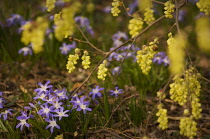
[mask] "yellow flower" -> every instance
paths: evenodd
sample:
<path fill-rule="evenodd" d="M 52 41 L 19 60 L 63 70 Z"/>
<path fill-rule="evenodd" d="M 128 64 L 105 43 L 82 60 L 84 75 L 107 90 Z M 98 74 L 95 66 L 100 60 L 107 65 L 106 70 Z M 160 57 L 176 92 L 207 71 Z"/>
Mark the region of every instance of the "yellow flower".
<path fill-rule="evenodd" d="M 105 80 L 105 78 L 107 74 L 108 69 L 106 67 L 107 62 L 105 59 L 102 64 L 99 65 L 98 70 L 98 74 L 97 72 L 98 76 L 97 75 L 98 79 Z"/>

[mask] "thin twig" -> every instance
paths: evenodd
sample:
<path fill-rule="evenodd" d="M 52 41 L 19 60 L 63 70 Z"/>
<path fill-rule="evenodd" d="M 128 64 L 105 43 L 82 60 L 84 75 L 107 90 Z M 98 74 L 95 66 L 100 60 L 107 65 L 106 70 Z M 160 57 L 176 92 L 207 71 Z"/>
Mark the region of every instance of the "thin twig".
<path fill-rule="evenodd" d="M 112 112 L 108 120 L 104 126 L 105 128 L 109 122 L 111 119 L 111 118 L 115 111 L 117 111 L 117 109 L 121 106 L 123 102 L 133 97 L 139 96 L 137 95 L 139 94 L 135 94 L 133 95 L 128 97 L 122 100 L 118 105 Z"/>
<path fill-rule="evenodd" d="M 151 1 L 158 4 L 160 4 L 164 5 L 165 3 L 159 1 L 153 0 Z"/>
<path fill-rule="evenodd" d="M 179 7 L 178 9 L 179 6 L 177 0 L 175 0 L 176 12 L 176 16 L 175 21 L 176 19 L 176 24 L 177 30 L 179 35 L 181 35 L 181 33 L 178 20 L 179 14 Z"/>
<path fill-rule="evenodd" d="M 210 80 L 202 76 L 199 77 L 206 81 L 210 83 Z"/>
<path fill-rule="evenodd" d="M 87 38 L 79 26 L 79 25 L 76 24 L 83 37 L 85 38 L 86 42 L 84 43 L 87 43 L 96 50 L 103 54 L 104 56 L 106 53 L 94 46 Z"/>
<path fill-rule="evenodd" d="M 6 97 L 2 97 L 5 99 L 11 102 L 12 102 L 14 101 Z M 22 108 L 24 107 L 20 105 L 16 102 L 15 102 L 17 106 L 20 106 L 18 107 Z"/>
<path fill-rule="evenodd" d="M 112 85 L 119 74 L 121 72 L 122 68 L 124 62 L 127 57 L 128 53 L 130 50 L 132 46 L 136 40 L 135 38 L 132 43 L 131 45 L 130 43 L 130 47 L 127 51 L 126 54 L 121 63 L 119 70 L 112 81 Z"/>
<path fill-rule="evenodd" d="M 94 68 L 90 74 L 88 76 L 82 83 L 72 94 L 72 96 L 88 81 L 90 77 L 96 70 L 101 63 L 112 53 L 118 49 L 122 47 L 131 41 L 135 40 L 150 28 L 155 24 L 166 17 L 164 16 L 166 15 L 162 16 L 153 22 L 139 33 L 139 34 L 128 40 L 124 42 L 124 43 L 117 47 L 112 50 L 105 55 Z"/>

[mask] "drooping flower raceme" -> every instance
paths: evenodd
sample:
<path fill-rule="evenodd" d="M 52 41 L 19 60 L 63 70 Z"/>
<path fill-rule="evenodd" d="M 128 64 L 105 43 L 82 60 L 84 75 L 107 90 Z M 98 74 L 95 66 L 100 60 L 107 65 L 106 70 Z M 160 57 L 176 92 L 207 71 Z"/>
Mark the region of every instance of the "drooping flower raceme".
<path fill-rule="evenodd" d="M 81 59 L 83 60 L 82 63 L 83 66 L 85 70 L 86 69 L 90 67 L 90 62 L 91 64 L 90 60 L 90 56 L 88 56 L 88 51 L 84 51 L 84 53 Z"/>
<path fill-rule="evenodd" d="M 168 48 L 168 54 L 170 62 L 170 70 L 171 74 L 177 75 L 175 74 L 181 74 L 183 73 L 185 58 L 185 53 L 184 49 L 186 45 L 186 40 L 187 40 L 185 35 L 182 32 L 182 35 L 176 35 L 173 39 L 172 33 L 169 33 L 168 35 L 169 39 L 167 40 Z"/>
<path fill-rule="evenodd" d="M 171 1 L 172 0 L 169 0 L 164 4 L 165 8 L 164 6 L 165 12 L 164 10 L 165 17 L 170 18 L 174 17 L 173 16 L 172 13 L 174 12 L 175 6 Z"/>
<path fill-rule="evenodd" d="M 129 22 L 128 28 L 129 30 L 129 34 L 133 37 L 139 34 L 141 30 L 143 27 L 143 23 L 144 23 L 141 18 L 132 18 Z"/>
<path fill-rule="evenodd" d="M 200 0 L 196 3 L 197 7 L 201 10 L 200 11 L 205 13 L 206 15 L 210 15 L 210 0 Z"/>
<path fill-rule="evenodd" d="M 155 20 L 154 16 L 153 12 L 154 14 L 154 10 L 152 9 L 153 7 L 152 0 L 143 0 L 145 1 L 137 0 L 139 1 L 139 5 L 140 11 L 143 11 L 144 13 L 144 21 L 148 24 L 149 24 Z"/>
<path fill-rule="evenodd" d="M 43 49 L 43 48 L 45 33 L 48 26 L 48 22 L 45 18 L 41 17 L 39 17 L 35 20 L 37 21 L 32 22 L 28 22 L 24 24 L 21 28 L 23 29 L 21 40 L 21 42 L 22 42 L 26 45 L 30 44 L 31 43 L 33 51 L 35 52 L 33 53 L 38 53 L 44 50 Z"/>
<path fill-rule="evenodd" d="M 175 83 L 171 83 L 170 86 L 170 96 L 171 94 L 170 98 L 176 102 L 177 102 L 181 105 L 183 105 L 187 102 L 187 98 L 188 90 L 186 86 L 187 86 L 185 80 L 181 78 L 177 75 L 173 78 L 174 82 Z"/>
<path fill-rule="evenodd" d="M 55 36 L 57 40 L 61 41 L 65 38 L 66 38 L 71 35 L 73 35 L 74 31 L 75 31 L 74 16 L 75 14 L 79 9 L 81 5 L 80 2 L 76 1 L 75 2 L 71 2 L 73 3 L 69 6 L 64 7 L 61 12 L 61 13 L 55 15 L 54 19 L 55 29 Z"/>
<path fill-rule="evenodd" d="M 113 0 L 112 5 L 111 12 L 113 15 L 114 16 L 119 16 L 117 15 L 121 12 L 119 8 L 117 8 L 121 5 L 119 0 Z"/>
<path fill-rule="evenodd" d="M 75 64 L 77 64 L 77 60 L 79 59 L 79 55 L 77 54 L 81 51 L 77 48 L 75 50 L 75 55 L 71 55 L 70 53 L 68 60 L 68 61 L 66 65 L 66 67 L 69 73 L 71 73 L 75 68 Z"/>
<path fill-rule="evenodd" d="M 97 75 L 98 79 L 105 80 L 105 78 L 107 74 L 108 69 L 106 67 L 107 62 L 105 59 L 102 64 L 99 65 L 97 74 L 99 75 Z"/>
<path fill-rule="evenodd" d="M 168 120 L 167 113 L 167 109 L 163 109 L 162 106 L 163 108 L 162 104 L 160 104 L 156 107 L 158 108 L 158 113 L 157 111 L 156 116 L 158 116 L 158 120 L 157 120 L 159 124 L 159 127 L 163 130 L 167 129 L 168 127 Z"/>
<path fill-rule="evenodd" d="M 153 9 L 148 7 L 148 8 L 145 9 L 144 16 L 144 22 L 145 20 L 147 24 L 149 24 L 153 22 L 155 20 L 154 15 L 154 10 Z"/>
<path fill-rule="evenodd" d="M 50 12 L 55 6 L 55 4 L 56 0 L 46 0 L 46 7 L 48 8 L 47 11 Z"/>
<path fill-rule="evenodd" d="M 157 46 L 156 44 L 158 43 L 158 39 L 156 38 L 154 41 L 149 43 L 149 46 L 143 46 L 142 50 L 137 51 L 137 57 L 136 55 L 137 62 L 139 65 L 142 71 L 142 73 L 146 74 L 147 75 L 151 68 L 152 60 L 154 56 L 156 53 L 156 51 L 154 51 L 154 48 L 158 47 Z"/>
<path fill-rule="evenodd" d="M 197 124 L 193 119 L 193 117 L 191 116 L 189 117 L 185 117 L 181 119 L 180 120 L 180 124 L 179 126 L 180 130 L 180 134 L 186 136 L 190 138 L 188 139 L 193 139 L 194 136 L 196 136 L 197 127 L 196 129 Z"/>
<path fill-rule="evenodd" d="M 210 40 L 210 30 L 209 32 L 210 28 L 210 22 L 209 17 L 202 17 L 196 20 L 196 32 L 198 45 L 202 51 L 207 53 L 207 55 L 210 51 L 210 46 L 209 48 Z M 210 7 L 209 8 L 210 10 Z"/>

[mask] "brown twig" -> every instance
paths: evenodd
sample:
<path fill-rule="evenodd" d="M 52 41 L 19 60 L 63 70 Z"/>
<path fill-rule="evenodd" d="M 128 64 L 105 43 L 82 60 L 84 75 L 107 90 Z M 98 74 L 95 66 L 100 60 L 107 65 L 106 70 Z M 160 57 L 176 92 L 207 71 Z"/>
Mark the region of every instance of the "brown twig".
<path fill-rule="evenodd" d="M 165 3 L 159 1 L 153 0 L 151 1 L 158 4 L 160 4 L 164 5 Z"/>
<path fill-rule="evenodd" d="M 5 99 L 11 102 L 12 102 L 14 101 L 6 97 L 2 97 Z M 21 108 L 23 108 L 23 106 L 19 105 L 16 101 L 15 104 Z"/>
<path fill-rule="evenodd" d="M 178 34 L 181 35 L 181 33 L 178 20 L 179 14 L 179 6 L 177 0 L 175 0 L 176 14 L 176 19 L 175 17 L 176 22 L 176 26 L 177 28 Z"/>
<path fill-rule="evenodd" d="M 140 36 L 155 24 L 159 22 L 160 21 L 165 18 L 165 14 L 164 16 L 162 16 L 153 22 L 139 33 L 139 34 L 128 40 L 124 42 L 124 43 L 117 47 L 112 50 L 105 55 L 94 68 L 90 74 L 88 76 L 82 83 L 72 94 L 73 95 L 88 81 L 90 77 L 96 70 L 101 63 L 112 53 L 118 49 L 122 47 L 131 41 L 132 41 L 136 39 Z"/>
<path fill-rule="evenodd" d="M 103 54 L 104 56 L 106 53 L 99 49 L 90 42 L 85 35 L 79 26 L 79 25 L 76 24 L 83 37 L 85 38 L 86 42 L 84 40 L 83 42 L 88 44 L 96 50 Z"/>
<path fill-rule="evenodd" d="M 132 42 L 132 44 L 130 44 L 130 48 L 127 50 L 126 54 L 123 59 L 121 63 L 119 71 L 117 73 L 112 81 L 112 85 L 113 84 L 115 80 L 121 71 L 122 67 L 124 62 L 127 57 L 128 53 L 130 50 L 132 46 L 136 40 L 135 38 Z"/>
<path fill-rule="evenodd" d="M 117 111 L 117 109 L 121 106 L 123 102 L 133 97 L 139 96 L 137 95 L 139 94 L 135 94 L 133 95 L 128 97 L 122 100 L 118 105 L 112 112 L 108 120 L 104 126 L 105 128 L 111 119 L 115 111 Z"/>

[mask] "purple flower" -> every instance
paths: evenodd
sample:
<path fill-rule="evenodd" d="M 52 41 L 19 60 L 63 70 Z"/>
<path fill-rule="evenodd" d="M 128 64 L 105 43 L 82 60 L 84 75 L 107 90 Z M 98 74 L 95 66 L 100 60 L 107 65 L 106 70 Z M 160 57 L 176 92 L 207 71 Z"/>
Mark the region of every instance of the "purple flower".
<path fill-rule="evenodd" d="M 36 92 L 39 94 L 42 92 L 46 92 L 47 90 L 48 89 L 54 87 L 51 85 L 47 85 L 51 82 L 50 81 L 49 79 L 45 84 L 44 86 L 40 81 L 38 84 L 41 88 L 38 88 L 33 91 Z"/>
<path fill-rule="evenodd" d="M 124 39 L 127 40 L 128 39 L 128 35 L 127 37 L 126 33 L 119 31 L 117 33 L 112 36 L 113 41 L 118 40 Z"/>
<path fill-rule="evenodd" d="M 124 58 L 122 54 L 118 54 L 116 53 L 115 57 L 114 55 L 115 60 L 120 61 L 124 59 L 122 58 Z"/>
<path fill-rule="evenodd" d="M 156 54 L 155 55 L 153 59 L 153 62 L 158 64 L 162 64 L 162 61 L 165 56 L 165 53 L 163 52 L 159 52 Z"/>
<path fill-rule="evenodd" d="M 24 109 L 29 110 L 33 109 L 32 108 L 28 106 L 25 106 Z"/>
<path fill-rule="evenodd" d="M 188 0 L 188 2 L 194 3 L 198 2 L 198 0 Z"/>
<path fill-rule="evenodd" d="M 76 48 L 76 43 L 74 40 L 72 44 L 68 44 L 64 43 L 63 42 L 62 47 L 58 48 L 61 50 L 61 53 L 66 55 L 66 53 L 67 55 L 70 50 L 71 52 L 71 49 Z"/>
<path fill-rule="evenodd" d="M 0 98 L 0 108 L 3 108 L 4 103 L 4 99 L 2 98 Z"/>
<path fill-rule="evenodd" d="M 47 94 L 44 92 L 42 92 L 38 94 L 37 93 L 37 97 L 36 95 L 33 99 L 40 99 L 43 100 L 46 96 L 47 98 Z"/>
<path fill-rule="evenodd" d="M 64 0 L 56 0 L 55 6 L 58 7 L 63 7 L 65 4 L 66 3 L 62 1 Z"/>
<path fill-rule="evenodd" d="M 116 47 L 122 45 L 124 43 L 120 40 L 116 39 L 115 41 L 114 39 L 114 46 Z"/>
<path fill-rule="evenodd" d="M 179 13 L 178 20 L 182 22 L 183 22 L 186 15 L 186 11 L 181 9 L 180 11 L 179 9 Z M 174 17 L 175 17 L 175 16 L 174 15 Z"/>
<path fill-rule="evenodd" d="M 117 94 L 122 94 L 123 89 L 122 91 L 122 89 L 118 89 L 118 86 L 117 88 L 116 86 L 114 91 L 112 90 L 109 91 L 111 92 L 113 92 L 109 95 L 117 97 L 119 95 Z"/>
<path fill-rule="evenodd" d="M 106 6 L 103 10 L 104 13 L 110 13 L 111 11 L 111 6 Z"/>
<path fill-rule="evenodd" d="M 168 55 L 167 57 L 165 52 L 160 52 L 158 53 L 154 56 L 153 61 L 155 63 L 160 64 L 164 63 L 165 66 L 169 65 L 170 61 L 169 63 Z"/>
<path fill-rule="evenodd" d="M 14 25 L 21 24 L 22 21 L 24 21 L 21 15 L 17 14 L 12 14 L 10 18 L 7 19 L 7 25 L 10 26 Z"/>
<path fill-rule="evenodd" d="M 119 73 L 120 67 L 120 66 L 116 67 L 112 70 L 112 75 L 115 75 Z"/>
<path fill-rule="evenodd" d="M 64 103 L 60 102 L 59 103 L 59 98 L 57 98 L 53 101 L 49 103 L 53 105 L 55 109 L 58 109 L 62 107 L 60 106 Z"/>
<path fill-rule="evenodd" d="M 66 88 L 61 89 L 63 90 L 57 90 L 56 93 L 57 97 L 58 96 L 60 100 L 68 99 L 68 96 L 66 94 L 67 91 Z"/>
<path fill-rule="evenodd" d="M 33 103 L 29 103 L 30 106 L 34 108 L 35 108 L 35 105 Z"/>
<path fill-rule="evenodd" d="M 30 125 L 25 121 L 29 119 L 30 118 L 25 116 L 21 115 L 23 116 L 18 116 L 17 119 L 18 120 L 21 122 L 15 127 L 18 128 L 20 127 L 21 132 L 23 129 L 24 124 L 26 127 L 30 127 Z"/>
<path fill-rule="evenodd" d="M 43 107 L 43 105 L 41 105 L 42 110 L 41 108 L 37 113 L 43 117 L 44 116 L 46 116 L 48 118 L 53 116 L 54 115 L 49 112 L 53 112 L 53 106 L 48 107 L 48 105 L 46 102 Z"/>
<path fill-rule="evenodd" d="M 45 103 L 50 103 L 55 100 L 56 97 L 53 95 L 47 95 L 49 96 L 42 99 L 42 100 L 47 102 Z"/>
<path fill-rule="evenodd" d="M 72 100 L 70 101 L 73 105 L 72 109 L 78 108 L 80 104 L 84 103 L 88 103 L 83 101 L 85 100 L 83 99 L 87 98 L 84 96 L 79 99 L 78 97 L 75 97 L 75 100 Z"/>
<path fill-rule="evenodd" d="M 164 56 L 166 57 L 162 60 L 164 64 L 164 66 L 166 66 L 170 64 L 170 62 L 168 56 Z"/>
<path fill-rule="evenodd" d="M 29 55 L 29 54 L 32 55 L 32 49 L 31 48 L 27 46 L 28 47 L 25 47 L 21 48 L 18 52 L 19 54 L 23 53 L 24 56 Z"/>
<path fill-rule="evenodd" d="M 83 113 L 86 114 L 86 111 L 91 111 L 93 110 L 87 107 L 89 104 L 88 102 L 88 104 L 82 103 L 81 103 L 77 109 L 77 111 L 79 111 L 83 110 Z"/>
<path fill-rule="evenodd" d="M 99 86 L 95 86 L 97 87 L 92 89 L 92 92 L 89 93 L 89 95 L 92 95 L 92 99 L 95 100 L 96 97 L 102 97 L 101 93 L 99 92 L 102 90 L 104 90 L 104 88 L 99 88 Z"/>
<path fill-rule="evenodd" d="M 4 92 L 0 92 L 0 96 L 2 96 Z"/>
<path fill-rule="evenodd" d="M 12 109 L 8 109 L 7 111 L 6 109 L 4 113 L 3 111 L 0 115 L 0 119 L 1 117 L 1 115 L 4 121 L 7 120 L 8 116 L 8 114 L 12 115 L 11 111 L 15 111 Z"/>
<path fill-rule="evenodd" d="M 89 26 L 89 22 L 88 18 L 80 16 L 76 16 L 78 17 L 75 17 L 75 22 L 79 24 L 80 24 L 81 27 L 85 27 Z"/>
<path fill-rule="evenodd" d="M 54 114 L 54 117 L 59 117 L 59 119 L 60 121 L 62 117 L 68 117 L 68 114 L 65 114 L 70 111 L 68 110 L 64 111 L 64 108 L 62 106 L 60 109 L 56 109 L 54 112 L 58 113 L 56 114 L 58 115 Z"/>
<path fill-rule="evenodd" d="M 94 32 L 91 26 L 90 25 L 88 18 L 82 16 L 78 16 L 76 17 L 75 18 L 75 22 L 81 26 L 82 28 L 86 29 L 87 33 L 91 34 L 93 37 L 94 33 Z"/>
<path fill-rule="evenodd" d="M 131 9 L 127 12 L 132 15 L 135 9 L 138 5 L 138 0 L 134 0 L 134 2 L 130 4 L 129 5 L 129 9 Z"/>
<path fill-rule="evenodd" d="M 50 127 L 51 127 L 50 130 L 51 133 L 53 133 L 54 127 L 58 128 L 59 130 L 60 128 L 59 124 L 58 126 L 55 119 L 53 117 L 51 121 L 49 118 L 44 119 L 51 124 L 47 125 L 49 126 L 46 126 L 46 130 L 47 129 Z"/>

